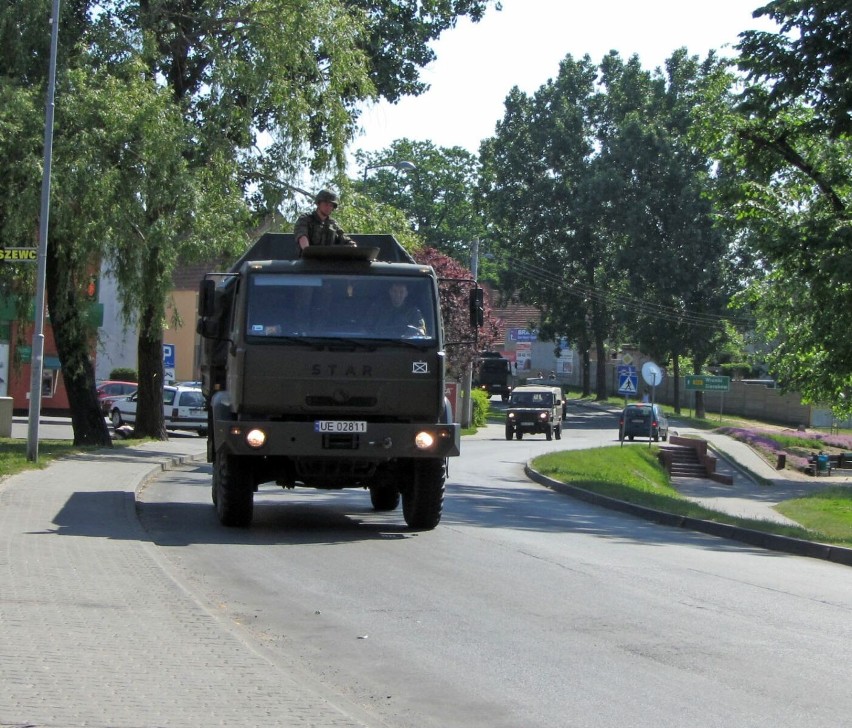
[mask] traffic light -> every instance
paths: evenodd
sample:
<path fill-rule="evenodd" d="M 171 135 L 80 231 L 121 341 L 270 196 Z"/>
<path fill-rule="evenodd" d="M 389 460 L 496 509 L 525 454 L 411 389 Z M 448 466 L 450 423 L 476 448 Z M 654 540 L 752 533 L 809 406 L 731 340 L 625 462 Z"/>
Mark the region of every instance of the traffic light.
<path fill-rule="evenodd" d="M 484 323 L 484 291 L 480 288 L 474 288 L 470 293 L 470 323 L 472 327 L 480 328 Z"/>

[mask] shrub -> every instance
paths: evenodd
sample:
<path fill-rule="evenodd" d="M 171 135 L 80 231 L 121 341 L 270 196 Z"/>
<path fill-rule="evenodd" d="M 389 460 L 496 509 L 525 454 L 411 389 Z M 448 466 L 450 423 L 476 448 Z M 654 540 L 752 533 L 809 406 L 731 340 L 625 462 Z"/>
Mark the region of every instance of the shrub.
<path fill-rule="evenodd" d="M 109 378 L 113 380 L 129 382 L 138 382 L 138 374 L 136 369 L 125 367 L 118 367 L 110 371 Z"/>
<path fill-rule="evenodd" d="M 471 425 L 475 427 L 484 427 L 487 423 L 487 419 L 490 409 L 490 396 L 485 392 L 478 389 L 473 389 L 471 393 L 472 399 L 472 420 Z"/>

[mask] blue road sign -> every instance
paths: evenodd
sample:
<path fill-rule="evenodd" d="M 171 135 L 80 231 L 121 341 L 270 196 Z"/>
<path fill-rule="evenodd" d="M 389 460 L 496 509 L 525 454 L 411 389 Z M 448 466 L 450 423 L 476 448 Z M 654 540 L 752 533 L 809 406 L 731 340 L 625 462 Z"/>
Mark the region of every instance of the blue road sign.
<path fill-rule="evenodd" d="M 175 368 L 175 346 L 170 344 L 163 344 L 163 359 L 164 367 L 169 368 Z"/>
<path fill-rule="evenodd" d="M 638 374 L 635 366 L 617 366 L 617 373 L 619 385 L 617 390 L 619 394 L 626 395 L 635 395 L 638 391 Z"/>

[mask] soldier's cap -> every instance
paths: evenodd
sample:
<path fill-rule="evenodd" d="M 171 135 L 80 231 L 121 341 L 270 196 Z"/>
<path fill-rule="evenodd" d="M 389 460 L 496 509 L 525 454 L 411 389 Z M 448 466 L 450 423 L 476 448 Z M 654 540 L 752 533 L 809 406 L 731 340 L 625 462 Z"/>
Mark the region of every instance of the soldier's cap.
<path fill-rule="evenodd" d="M 315 200 L 315 204 L 319 204 L 321 202 L 328 202 L 332 203 L 333 207 L 337 208 L 339 203 L 339 199 L 335 193 L 327 189 L 323 189 L 317 193 Z"/>

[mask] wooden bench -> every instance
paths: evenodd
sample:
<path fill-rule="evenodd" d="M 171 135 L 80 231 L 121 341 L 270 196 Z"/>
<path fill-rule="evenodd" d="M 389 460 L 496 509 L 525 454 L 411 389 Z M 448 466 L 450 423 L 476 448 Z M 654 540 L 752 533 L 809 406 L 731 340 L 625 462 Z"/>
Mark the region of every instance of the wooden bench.
<path fill-rule="evenodd" d="M 811 455 L 807 458 L 809 464 L 806 470 L 807 474 L 816 476 L 821 475 L 831 475 L 832 469 L 847 468 L 852 468 L 852 453 L 844 453 L 840 454 L 825 454 L 826 461 L 822 468 L 817 466 L 818 455 Z"/>
<path fill-rule="evenodd" d="M 852 469 L 852 452 L 846 452 L 838 454 L 838 463 L 836 467 L 840 469 Z"/>

